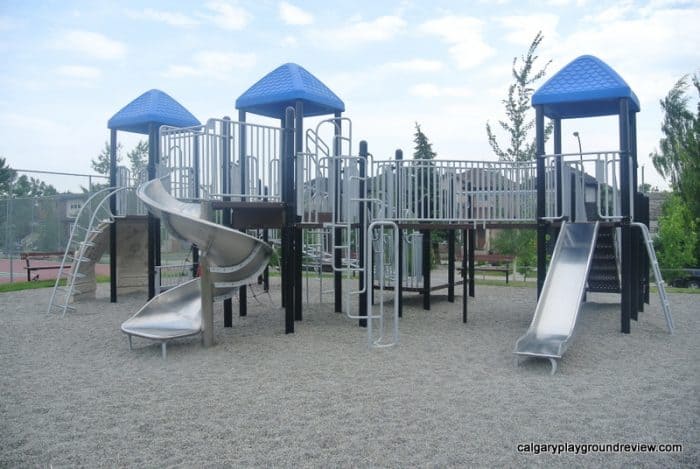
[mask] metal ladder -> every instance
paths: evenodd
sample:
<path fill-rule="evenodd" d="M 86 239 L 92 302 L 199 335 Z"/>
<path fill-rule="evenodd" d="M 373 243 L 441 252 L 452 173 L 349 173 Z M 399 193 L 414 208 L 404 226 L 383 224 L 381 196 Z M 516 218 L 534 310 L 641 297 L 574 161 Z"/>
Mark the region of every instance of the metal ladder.
<path fill-rule="evenodd" d="M 72 227 L 68 243 L 59 268 L 55 284 L 52 292 L 47 310 L 47 314 L 57 310 L 61 312 L 61 317 L 65 316 L 66 310 L 77 310 L 70 303 L 72 297 L 75 292 L 75 282 L 86 275 L 79 272 L 81 263 L 91 261 L 86 255 L 87 250 L 95 245 L 93 241 L 94 237 L 103 231 L 107 225 L 114 222 L 115 216 L 111 212 L 107 203 L 112 195 L 127 188 L 114 189 L 110 187 L 101 190 L 89 197 L 81 208 Z M 60 285 L 65 279 L 65 286 Z M 97 216 L 104 213 L 102 218 Z M 96 201 L 96 207 L 92 208 Z"/>
<path fill-rule="evenodd" d="M 670 335 L 674 333 L 674 324 L 670 309 L 670 307 L 665 289 L 665 283 L 662 278 L 659 266 L 649 231 L 645 224 L 637 222 L 632 222 L 631 225 L 640 229 L 646 246 L 647 253 L 651 263 L 655 276 L 657 288 Z"/>

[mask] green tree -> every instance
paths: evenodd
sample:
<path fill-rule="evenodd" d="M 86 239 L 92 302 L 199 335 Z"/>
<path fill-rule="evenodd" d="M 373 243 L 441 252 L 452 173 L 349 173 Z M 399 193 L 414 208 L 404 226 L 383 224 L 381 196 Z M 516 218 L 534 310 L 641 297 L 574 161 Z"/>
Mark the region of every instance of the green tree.
<path fill-rule="evenodd" d="M 514 256 L 516 259 L 517 271 L 526 279 L 531 270 L 535 266 L 536 260 L 536 239 L 534 230 L 517 229 L 511 230 L 503 230 L 496 235 L 493 241 L 493 250 L 500 254 Z"/>
<path fill-rule="evenodd" d="M 698 266 L 695 248 L 698 242 L 698 221 L 692 218 L 688 207 L 678 194 L 672 194 L 666 201 L 662 209 L 662 215 L 659 220 L 659 230 L 656 242 L 657 254 L 660 266 L 665 269 L 677 269 Z M 673 271 L 669 277 L 674 277 Z"/>
<path fill-rule="evenodd" d="M 6 197 L 10 194 L 10 190 L 12 183 L 16 176 L 16 172 L 6 163 L 6 159 L 0 156 L 0 197 Z"/>
<path fill-rule="evenodd" d="M 429 140 L 422 130 L 419 124 L 416 121 L 415 126 L 414 142 L 415 144 L 413 158 L 418 161 L 417 168 L 414 174 L 416 179 L 413 190 L 417 191 L 417 196 L 411 193 L 411 200 L 415 202 L 417 198 L 418 206 L 413 207 L 413 211 L 418 212 L 419 216 L 432 216 L 434 200 L 433 196 L 433 182 L 434 170 L 432 161 L 436 155 Z"/>
<path fill-rule="evenodd" d="M 131 172 L 133 177 L 136 177 L 147 168 L 149 151 L 148 141 L 142 140 L 131 150 L 127 153 L 127 157 L 130 163 Z"/>
<path fill-rule="evenodd" d="M 96 157 L 91 160 L 91 166 L 93 170 L 99 174 L 105 175 L 109 175 L 110 171 L 110 155 L 111 147 L 109 143 L 105 141 L 104 147 L 100 153 Z M 117 165 L 121 160 L 122 146 L 120 142 L 117 146 L 117 155 L 116 153 Z"/>
<path fill-rule="evenodd" d="M 664 119 L 662 125 L 663 136 L 659 143 L 659 150 L 650 154 L 654 167 L 664 179 L 668 181 L 674 191 L 678 193 L 683 200 L 689 207 L 694 218 L 700 218 L 700 100 L 695 114 L 688 107 L 690 98 L 686 93 L 689 87 L 687 75 L 679 79 L 664 99 L 659 102 L 664 113 Z M 694 76 L 692 83 L 700 99 L 700 80 L 699 76 Z"/>
<path fill-rule="evenodd" d="M 687 220 L 694 223 L 696 227 L 700 225 L 700 100 L 695 113 L 689 107 L 690 98 L 687 94 L 689 86 L 689 76 L 684 76 L 679 80 L 660 103 L 664 116 L 662 127 L 663 136 L 659 143 L 659 150 L 650 154 L 654 167 L 664 179 L 668 181 L 672 189 L 678 196 L 681 202 L 687 206 Z M 700 260 L 700 238 L 694 232 L 696 241 L 694 248 L 694 257 L 696 261 Z M 700 99 L 700 79 L 697 75 L 692 78 L 693 88 Z"/>
<path fill-rule="evenodd" d="M 535 52 L 543 39 L 541 30 L 535 37 L 525 55 L 520 57 L 520 64 L 517 57 L 513 58 L 512 67 L 513 83 L 509 86 L 507 98 L 501 101 L 505 107 L 507 120 L 501 120 L 497 123 L 509 138 L 509 146 L 505 149 L 498 143 L 496 134 L 487 120 L 486 129 L 489 144 L 500 161 L 520 161 L 533 160 L 536 155 L 536 145 L 535 138 L 530 136 L 531 131 L 535 126 L 534 117 L 529 117 L 532 110 L 530 102 L 534 90 L 533 85 L 539 80 L 544 77 L 551 60 L 547 62 L 539 69 L 534 68 L 538 57 Z M 545 129 L 545 140 L 549 136 L 552 130 L 551 123 Z"/>

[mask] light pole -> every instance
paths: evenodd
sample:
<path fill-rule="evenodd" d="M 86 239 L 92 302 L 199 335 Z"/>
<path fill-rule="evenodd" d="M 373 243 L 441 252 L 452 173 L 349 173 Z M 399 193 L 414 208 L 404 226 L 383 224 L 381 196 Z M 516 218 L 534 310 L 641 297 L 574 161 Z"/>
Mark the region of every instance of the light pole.
<path fill-rule="evenodd" d="M 579 148 L 579 152 L 582 158 L 582 149 L 580 136 L 578 131 L 574 131 L 576 132 L 573 132 L 573 136 L 577 138 Z"/>

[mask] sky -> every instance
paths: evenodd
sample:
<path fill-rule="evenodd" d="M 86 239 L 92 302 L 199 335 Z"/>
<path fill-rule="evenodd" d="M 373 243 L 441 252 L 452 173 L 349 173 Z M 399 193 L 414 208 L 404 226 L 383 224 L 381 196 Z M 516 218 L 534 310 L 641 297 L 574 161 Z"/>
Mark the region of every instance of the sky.
<path fill-rule="evenodd" d="M 512 59 L 525 53 L 538 30 L 544 35 L 536 64 L 544 65 L 549 59 L 548 78 L 581 54 L 595 55 L 616 70 L 637 94 L 642 108 L 637 118 L 639 164 L 645 167 L 644 181 L 663 188 L 667 186 L 654 170 L 648 156 L 659 144 L 663 114 L 658 103 L 682 75 L 700 72 L 700 0 L 598 1 L 587 0 L 497 1 L 256 0 L 166 1 L 24 1 L 0 0 L 0 154 L 14 168 L 91 173 L 90 162 L 109 139 L 108 119 L 140 94 L 154 87 L 167 92 L 203 122 L 212 117 L 237 116 L 234 101 L 263 76 L 285 62 L 298 63 L 320 79 L 345 102 L 346 116 L 352 118 L 354 145 L 365 139 L 375 159 L 391 159 L 397 147 L 412 155 L 414 126 L 418 122 L 441 159 L 497 160 L 487 142 L 485 124 L 504 118 L 503 100 L 511 80 Z M 611 117 L 563 121 L 563 152 L 579 151 L 573 132 L 578 130 L 584 151 L 618 150 L 617 121 Z M 126 151 L 132 148 L 141 136 L 119 133 Z M 70 182 L 60 178 L 41 177 L 61 189 Z"/>

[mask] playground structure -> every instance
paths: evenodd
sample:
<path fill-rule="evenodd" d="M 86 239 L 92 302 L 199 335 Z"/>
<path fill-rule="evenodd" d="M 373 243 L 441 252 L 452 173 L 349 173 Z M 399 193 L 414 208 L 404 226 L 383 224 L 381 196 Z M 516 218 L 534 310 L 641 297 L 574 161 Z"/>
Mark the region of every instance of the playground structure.
<path fill-rule="evenodd" d="M 649 266 L 653 267 L 669 332 L 674 326 L 646 226 L 649 208 L 644 196 L 637 191 L 636 116 L 640 104 L 631 89 L 616 72 L 594 56 L 580 56 L 548 80 L 532 97 L 536 111 L 537 159 L 525 162 L 405 160 L 399 150 L 393 160 L 376 160 L 363 140 L 355 154 L 351 120 L 342 116 L 346 106 L 335 94 L 306 70 L 295 64 L 284 64 L 257 82 L 237 100 L 238 120 L 210 119 L 203 125 L 165 93 L 151 89 L 111 118 L 111 190 L 102 201 L 118 219 L 117 196 L 139 187 L 139 197 L 148 209 L 148 291 L 150 302 L 121 328 L 127 333 L 162 341 L 203 331 L 205 345 L 212 344 L 211 301 L 224 300 L 224 327 L 232 326 L 232 288 L 238 289 L 239 315 L 246 315 L 246 282 L 260 273 L 270 252 L 268 241 L 281 245 L 280 270 L 286 333 L 294 333 L 295 321 L 302 321 L 303 297 L 302 270 L 311 264 L 333 270 L 334 309 L 367 327 L 369 346 L 396 345 L 403 290 L 421 292 L 425 309 L 431 308 L 430 235 L 433 230 L 448 231 L 448 283 L 448 301 L 454 301 L 454 286 L 463 284 L 463 322 L 467 322 L 467 296 L 474 296 L 474 241 L 476 227 L 537 229 L 538 305 L 529 330 L 516 344 L 515 355 L 549 358 L 554 371 L 571 338 L 586 290 L 621 294 L 621 332 L 630 333 L 630 323 L 649 301 Z M 156 296 L 156 270 L 160 263 L 160 221 L 194 245 L 193 260 L 203 276 Z M 561 123 L 562 119 L 618 115 L 620 142 L 617 150 L 561 154 Z M 146 179 L 121 177 L 114 152 L 118 130 L 149 134 L 149 161 Z M 455 232 L 463 233 L 462 282 L 455 280 Z M 256 250 L 265 253 L 250 270 L 240 270 L 246 256 L 224 259 L 228 254 Z M 117 301 L 116 235 L 110 241 L 112 268 L 111 301 Z M 553 154 L 545 153 L 544 128 L 545 116 L 553 122 Z M 279 126 L 247 123 L 247 112 L 278 120 Z M 305 131 L 304 117 L 333 115 Z M 219 255 L 210 255 L 210 235 L 224 244 Z M 357 289 L 343 290 L 342 279 L 351 275 L 357 277 Z M 385 314 L 385 291 L 393 291 L 392 315 Z M 152 333 L 139 333 L 131 326 L 147 319 Z M 235 274 L 235 281 L 219 284 L 212 276 Z M 174 333 L 183 318 L 190 325 Z M 356 296 L 359 311 L 350 311 Z M 170 325 L 159 332 L 159 320 Z M 547 269 L 547 253 L 554 251 Z M 212 295 L 220 287 L 228 291 Z"/>

